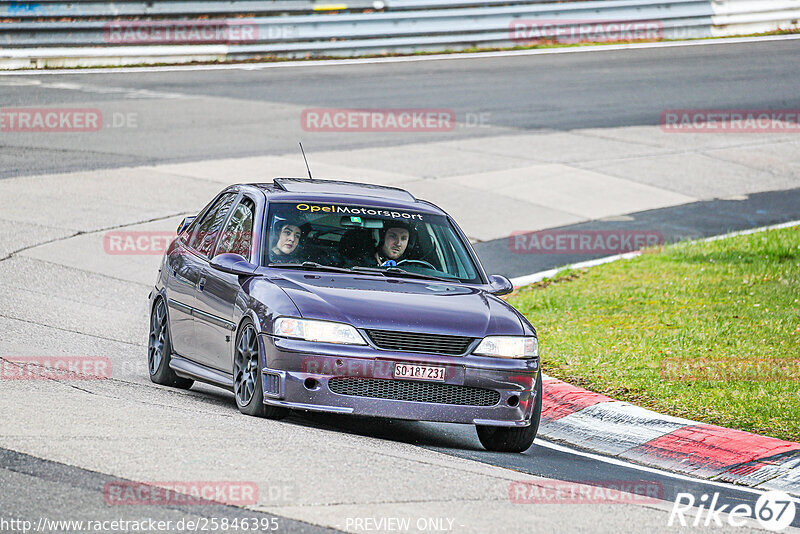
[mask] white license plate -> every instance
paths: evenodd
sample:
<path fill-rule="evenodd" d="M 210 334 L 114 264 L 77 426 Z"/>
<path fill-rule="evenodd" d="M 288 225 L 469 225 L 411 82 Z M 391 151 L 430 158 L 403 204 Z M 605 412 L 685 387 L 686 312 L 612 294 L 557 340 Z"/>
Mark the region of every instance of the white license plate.
<path fill-rule="evenodd" d="M 436 381 L 445 381 L 445 367 L 439 367 L 418 365 L 395 363 L 394 378 L 427 380 Z"/>

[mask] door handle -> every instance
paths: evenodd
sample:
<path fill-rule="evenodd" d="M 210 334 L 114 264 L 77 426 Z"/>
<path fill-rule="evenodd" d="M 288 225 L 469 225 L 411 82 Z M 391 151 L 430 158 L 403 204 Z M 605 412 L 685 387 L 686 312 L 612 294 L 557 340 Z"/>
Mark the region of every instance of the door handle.
<path fill-rule="evenodd" d="M 201 277 L 198 282 L 198 289 L 202 292 L 206 283 L 206 277 Z"/>

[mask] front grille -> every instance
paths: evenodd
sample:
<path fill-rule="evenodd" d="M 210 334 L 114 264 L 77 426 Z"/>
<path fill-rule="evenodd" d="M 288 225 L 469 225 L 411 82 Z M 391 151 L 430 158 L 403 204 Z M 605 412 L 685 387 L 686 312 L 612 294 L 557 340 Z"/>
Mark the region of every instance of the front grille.
<path fill-rule="evenodd" d="M 380 330 L 365 330 L 376 347 L 383 349 L 396 351 L 417 352 L 450 355 L 460 355 L 465 353 L 474 338 L 457 336 Z"/>
<path fill-rule="evenodd" d="M 496 391 L 473 387 L 438 383 L 400 380 L 379 379 L 343 378 L 334 378 L 329 381 L 329 387 L 332 392 L 343 395 L 420 402 L 454 405 L 475 406 L 492 406 L 498 403 L 501 395 Z"/>

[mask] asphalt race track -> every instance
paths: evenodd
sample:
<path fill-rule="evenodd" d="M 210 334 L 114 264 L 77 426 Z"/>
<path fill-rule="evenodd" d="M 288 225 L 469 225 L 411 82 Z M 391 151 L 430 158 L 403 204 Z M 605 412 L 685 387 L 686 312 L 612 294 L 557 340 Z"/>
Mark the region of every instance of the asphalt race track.
<path fill-rule="evenodd" d="M 488 113 L 488 128 L 463 128 L 449 133 L 448 137 L 484 137 L 503 131 L 522 133 L 656 125 L 664 109 L 724 108 L 745 109 L 791 109 L 797 102 L 798 45 L 797 41 L 543 56 L 316 67 L 152 72 L 144 74 L 108 73 L 1 76 L 2 106 L 70 106 L 115 102 L 114 112 L 140 114 L 137 128 L 113 128 L 101 137 L 69 136 L 63 137 L 19 136 L 3 139 L 2 177 L 182 161 L 297 152 L 297 139 L 304 140 L 313 164 L 313 152 L 425 142 L 443 137 L 427 133 L 392 133 L 310 134 L 302 130 L 295 109 L 309 107 L 352 108 L 444 108 L 454 110 L 460 123 Z"/>
<path fill-rule="evenodd" d="M 800 219 L 800 142 L 795 134 L 669 134 L 659 128 L 660 114 L 667 109 L 800 109 L 800 40 L 755 43 L 587 53 L 351 65 L 258 67 L 101 72 L 0 74 L 0 108 L 87 108 L 103 110 L 103 127 L 94 133 L 0 132 L 0 356 L 88 355 L 109 357 L 114 369 L 109 380 L 73 382 L 0 380 L 0 532 L 18 532 L 1 521 L 150 519 L 174 522 L 226 517 L 277 523 L 279 532 L 377 531 L 367 519 L 408 518 L 418 530 L 464 532 L 500 531 L 619 532 L 723 531 L 719 528 L 666 526 L 677 493 L 719 494 L 719 504 L 754 504 L 761 492 L 642 468 L 539 440 L 524 455 L 485 452 L 471 426 L 370 419 L 296 413 L 280 423 L 240 416 L 231 394 L 199 384 L 184 392 L 151 384 L 146 371 L 147 297 L 160 259 L 158 255 L 115 256 L 103 252 L 102 233 L 113 229 L 166 230 L 200 207 L 226 184 L 306 172 L 295 145 L 302 139 L 315 177 L 351 178 L 399 185 L 442 206 L 460 222 L 490 272 L 518 276 L 598 256 L 589 254 L 522 254 L 509 250 L 509 234 L 548 228 L 658 230 L 667 242 Z M 300 114 L 310 108 L 431 108 L 451 110 L 459 123 L 452 130 L 431 132 L 316 132 L 304 127 Z M 254 503 L 108 506 L 107 487 L 130 481 L 252 481 L 259 487 Z M 656 503 L 530 504 L 512 502 L 508 487 L 517 480 L 574 482 L 649 481 L 664 489 Z M 546 180 L 540 186 L 518 191 L 503 184 L 517 176 Z M 560 196 L 548 184 L 568 182 Z M 581 193 L 590 182 L 602 189 Z"/>

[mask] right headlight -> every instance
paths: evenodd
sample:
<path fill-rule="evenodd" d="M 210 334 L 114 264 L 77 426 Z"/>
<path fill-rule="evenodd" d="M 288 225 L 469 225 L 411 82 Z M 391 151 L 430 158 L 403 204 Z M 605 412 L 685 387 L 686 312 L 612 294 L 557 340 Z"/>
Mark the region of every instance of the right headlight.
<path fill-rule="evenodd" d="M 482 340 L 478 346 L 473 352 L 473 354 L 486 356 L 506 358 L 531 358 L 538 357 L 538 338 L 531 336 L 487 336 Z"/>
<path fill-rule="evenodd" d="M 281 317 L 276 320 L 273 327 L 273 333 L 277 336 L 299 339 L 309 341 L 342 344 L 366 345 L 364 339 L 352 325 L 342 323 L 286 317 Z"/>

